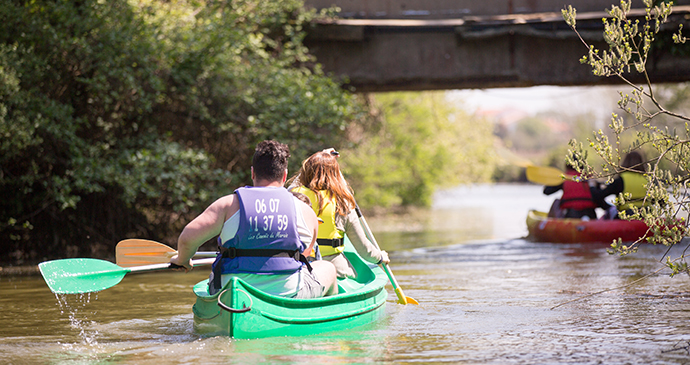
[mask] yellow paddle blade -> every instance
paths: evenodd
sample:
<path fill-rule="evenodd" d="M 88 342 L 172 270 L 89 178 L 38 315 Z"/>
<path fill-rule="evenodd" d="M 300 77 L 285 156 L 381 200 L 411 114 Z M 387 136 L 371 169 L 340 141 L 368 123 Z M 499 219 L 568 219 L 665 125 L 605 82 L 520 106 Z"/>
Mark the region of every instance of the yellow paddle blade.
<path fill-rule="evenodd" d="M 394 289 L 395 293 L 398 298 L 398 303 L 403 305 L 410 304 L 419 305 L 418 301 L 413 298 L 404 295 L 402 289 L 398 287 Z"/>
<path fill-rule="evenodd" d="M 122 267 L 128 267 L 163 263 L 167 263 L 177 253 L 173 248 L 158 242 L 142 239 L 126 239 L 118 243 L 116 247 L 116 264 Z"/>
<path fill-rule="evenodd" d="M 415 299 L 408 297 L 404 296 L 402 289 L 398 284 L 388 264 L 383 263 L 379 265 L 384 271 L 389 279 L 390 283 L 391 283 L 398 298 L 398 303 L 405 305 L 409 303 L 417 305 L 419 304 Z M 360 223 L 365 232 L 365 233 L 373 245 L 380 250 L 380 247 L 377 242 L 359 207 L 356 203 L 355 208 L 357 214 L 359 218 Z"/>
<path fill-rule="evenodd" d="M 408 304 L 419 305 L 418 301 L 413 298 L 409 297 L 405 297 Z"/>
<path fill-rule="evenodd" d="M 380 265 L 388 277 L 391 284 L 398 299 L 398 303 L 404 305 L 409 304 L 413 304 L 418 305 L 419 303 L 414 299 L 410 297 L 405 296 L 402 289 L 399 285 L 392 272 L 388 264 L 384 263 Z"/>
<path fill-rule="evenodd" d="M 526 171 L 526 176 L 529 181 L 535 183 L 542 185 L 550 186 L 554 186 L 561 185 L 564 181 L 564 177 L 567 179 L 572 179 L 572 175 L 566 175 L 560 170 L 556 168 L 551 167 L 535 166 L 527 166 Z"/>

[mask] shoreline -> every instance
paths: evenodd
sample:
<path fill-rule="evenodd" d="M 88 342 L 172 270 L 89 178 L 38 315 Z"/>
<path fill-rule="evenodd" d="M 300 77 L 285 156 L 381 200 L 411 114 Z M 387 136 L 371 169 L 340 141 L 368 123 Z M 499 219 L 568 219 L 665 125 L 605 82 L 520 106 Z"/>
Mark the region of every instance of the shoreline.
<path fill-rule="evenodd" d="M 26 265 L 22 266 L 0 266 L 0 277 L 19 276 L 33 276 L 40 275 L 39 269 L 37 265 Z"/>

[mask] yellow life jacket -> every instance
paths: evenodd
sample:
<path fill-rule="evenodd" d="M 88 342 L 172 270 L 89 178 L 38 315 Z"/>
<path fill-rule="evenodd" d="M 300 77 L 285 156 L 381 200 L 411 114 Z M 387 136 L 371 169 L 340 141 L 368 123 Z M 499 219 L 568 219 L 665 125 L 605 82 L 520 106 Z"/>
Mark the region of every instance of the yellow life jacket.
<path fill-rule="evenodd" d="M 336 210 L 336 201 L 325 191 L 314 192 L 314 191 L 303 186 L 293 189 L 293 191 L 304 194 L 310 199 L 314 212 L 324 221 L 319 226 L 317 239 L 327 239 L 331 240 L 344 238 L 344 232 L 337 229 L 335 224 Z M 329 256 L 343 252 L 345 246 L 334 247 L 322 244 L 318 246 L 322 256 Z M 319 212 L 319 203 L 316 193 L 320 196 L 323 201 L 323 209 L 320 215 Z"/>
<path fill-rule="evenodd" d="M 616 199 L 616 204 L 618 211 L 623 211 L 629 209 L 634 206 L 640 208 L 649 204 L 644 202 L 647 191 L 645 187 L 647 180 L 642 173 L 628 172 L 623 172 L 619 175 L 622 178 L 624 187 L 623 190 L 623 194 L 629 193 L 632 196 L 626 200 L 625 204 L 620 205 Z"/>

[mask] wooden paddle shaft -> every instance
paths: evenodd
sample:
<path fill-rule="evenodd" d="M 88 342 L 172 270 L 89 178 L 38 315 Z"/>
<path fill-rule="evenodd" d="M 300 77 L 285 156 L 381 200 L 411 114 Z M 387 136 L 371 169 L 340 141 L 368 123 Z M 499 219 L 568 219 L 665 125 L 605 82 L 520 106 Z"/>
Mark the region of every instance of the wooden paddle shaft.
<path fill-rule="evenodd" d="M 162 264 L 156 264 L 139 266 L 129 267 L 127 269 L 131 273 L 152 271 L 159 270 L 169 269 L 173 267 L 173 263 L 164 263 Z M 206 259 L 192 260 L 192 267 L 197 266 L 212 265 L 216 258 L 204 258 Z"/>

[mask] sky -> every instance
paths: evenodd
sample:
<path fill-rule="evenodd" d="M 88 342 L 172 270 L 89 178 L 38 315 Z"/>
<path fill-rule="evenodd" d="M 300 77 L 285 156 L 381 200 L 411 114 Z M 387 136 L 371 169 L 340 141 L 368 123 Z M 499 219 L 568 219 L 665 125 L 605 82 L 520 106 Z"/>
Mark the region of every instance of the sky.
<path fill-rule="evenodd" d="M 625 86 L 570 87 L 546 86 L 537 86 L 528 88 L 475 89 L 448 91 L 448 97 L 456 102 L 464 109 L 469 112 L 474 112 L 478 110 L 497 110 L 509 108 L 519 109 L 531 114 L 547 111 L 556 111 L 577 114 L 593 113 L 598 120 L 609 121 L 612 112 L 616 111 L 618 97 L 617 90 L 626 91 Z"/>

